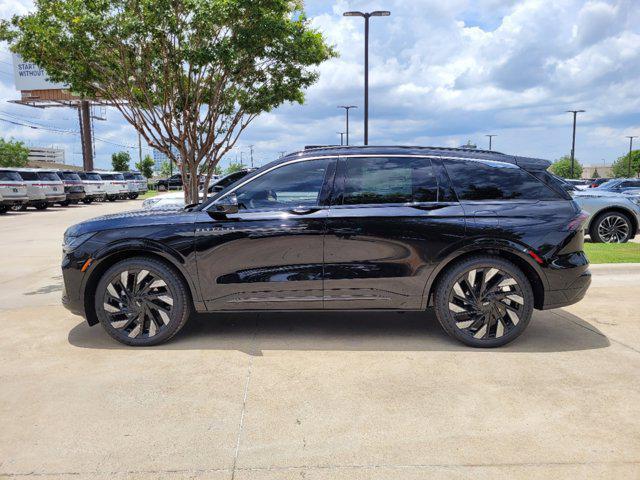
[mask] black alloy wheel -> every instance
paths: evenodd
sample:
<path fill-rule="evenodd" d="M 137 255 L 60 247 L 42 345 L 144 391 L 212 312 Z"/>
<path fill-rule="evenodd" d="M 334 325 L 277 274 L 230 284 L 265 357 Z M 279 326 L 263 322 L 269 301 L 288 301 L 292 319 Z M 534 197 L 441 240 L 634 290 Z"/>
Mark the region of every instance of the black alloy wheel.
<path fill-rule="evenodd" d="M 513 340 L 522 333 L 530 321 L 533 309 L 533 293 L 529 282 L 520 269 L 510 262 L 500 257 L 488 256 L 476 256 L 453 265 L 440 280 L 436 288 L 435 297 L 436 315 L 446 332 L 453 337 L 468 345 L 476 347 L 495 347 L 504 345 Z"/>
<path fill-rule="evenodd" d="M 598 216 L 593 223 L 590 230 L 590 234 L 592 241 L 599 243 L 625 243 L 629 240 L 632 229 L 632 225 L 628 216 L 620 212 L 607 212 Z"/>
<path fill-rule="evenodd" d="M 189 317 L 191 309 L 186 287 L 180 277 L 172 268 L 157 260 L 140 257 L 119 261 L 104 273 L 97 287 L 95 298 L 96 313 L 105 330 L 115 339 L 124 344 L 136 346 L 148 346 L 160 344 L 170 339 L 183 327 Z"/>

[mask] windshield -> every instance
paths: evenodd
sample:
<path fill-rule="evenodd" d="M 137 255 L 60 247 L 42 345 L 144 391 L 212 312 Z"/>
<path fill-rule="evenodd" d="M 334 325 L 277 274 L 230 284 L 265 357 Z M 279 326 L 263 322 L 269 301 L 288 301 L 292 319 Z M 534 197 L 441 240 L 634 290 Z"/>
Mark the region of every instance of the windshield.
<path fill-rule="evenodd" d="M 594 188 L 601 189 L 608 189 L 617 185 L 620 181 L 618 180 L 609 180 Z"/>
<path fill-rule="evenodd" d="M 101 178 L 104 180 L 124 180 L 124 178 L 122 174 L 113 174 L 110 173 L 106 174 L 100 174 Z"/>
<path fill-rule="evenodd" d="M 5 181 L 14 181 L 23 182 L 22 178 L 19 173 L 18 173 L 14 171 L 0 171 L 0 180 Z"/>
<path fill-rule="evenodd" d="M 125 180 L 131 180 L 135 179 L 135 175 L 134 174 L 129 172 L 126 172 L 122 174 Z"/>
<path fill-rule="evenodd" d="M 139 174 L 135 174 L 134 177 L 135 180 L 145 180 L 145 177 L 143 175 Z"/>

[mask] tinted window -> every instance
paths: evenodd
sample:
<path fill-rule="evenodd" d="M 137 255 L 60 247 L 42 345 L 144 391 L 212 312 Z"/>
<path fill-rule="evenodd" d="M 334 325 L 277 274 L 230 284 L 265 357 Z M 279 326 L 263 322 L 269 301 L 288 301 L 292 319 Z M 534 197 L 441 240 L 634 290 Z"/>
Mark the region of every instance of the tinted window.
<path fill-rule="evenodd" d="M 551 200 L 560 198 L 560 196 L 530 174 L 515 165 L 498 162 L 484 161 L 457 161 L 445 160 L 445 166 L 460 200 Z"/>
<path fill-rule="evenodd" d="M 620 182 L 617 180 L 609 180 L 602 183 L 596 188 L 606 189 L 610 188 L 618 184 Z"/>
<path fill-rule="evenodd" d="M 631 180 L 629 181 L 624 181 L 621 186 L 624 188 L 636 188 L 640 187 L 640 181 Z"/>
<path fill-rule="evenodd" d="M 342 198 L 342 204 L 374 204 L 420 202 L 437 202 L 437 183 L 430 159 L 372 157 L 374 158 L 350 158 L 345 160 L 344 171 L 345 180 Z"/>
<path fill-rule="evenodd" d="M 141 174 L 134 174 L 134 179 L 137 180 L 145 180 L 145 177 Z"/>
<path fill-rule="evenodd" d="M 19 173 L 12 171 L 0 171 L 0 180 L 5 181 L 15 181 L 22 182 L 22 178 Z"/>
<path fill-rule="evenodd" d="M 95 173 L 86 173 L 85 175 L 87 180 L 96 181 L 101 181 L 102 179 L 100 175 Z"/>
<path fill-rule="evenodd" d="M 39 178 L 36 172 L 30 172 L 22 171 L 24 172 L 19 172 L 19 174 L 23 180 L 28 181 L 35 181 L 39 179 Z"/>
<path fill-rule="evenodd" d="M 87 174 L 83 172 L 78 172 L 77 174 L 80 178 L 82 180 L 87 180 Z"/>
<path fill-rule="evenodd" d="M 275 209 L 284 207 L 307 206 L 317 205 L 328 166 L 334 160 L 328 159 L 322 159 L 295 163 L 279 167 L 251 181 L 235 191 L 241 208 L 250 209 Z"/>
<path fill-rule="evenodd" d="M 44 181 L 49 181 L 58 182 L 61 180 L 60 179 L 56 173 L 50 172 L 38 172 L 38 175 L 40 179 Z"/>
<path fill-rule="evenodd" d="M 224 177 L 214 184 L 217 186 L 225 187 L 242 178 L 247 175 L 248 172 L 244 171 L 238 171 L 240 172 L 235 172 Z"/>
<path fill-rule="evenodd" d="M 124 180 L 124 178 L 122 174 L 117 174 L 110 173 L 106 174 L 100 174 L 100 177 L 104 180 Z"/>
<path fill-rule="evenodd" d="M 131 180 L 135 179 L 135 175 L 134 174 L 129 172 L 126 172 L 122 174 L 125 180 Z"/>
<path fill-rule="evenodd" d="M 79 176 L 75 173 L 67 172 L 62 172 L 61 175 L 64 180 L 73 181 L 79 181 L 81 180 Z"/>

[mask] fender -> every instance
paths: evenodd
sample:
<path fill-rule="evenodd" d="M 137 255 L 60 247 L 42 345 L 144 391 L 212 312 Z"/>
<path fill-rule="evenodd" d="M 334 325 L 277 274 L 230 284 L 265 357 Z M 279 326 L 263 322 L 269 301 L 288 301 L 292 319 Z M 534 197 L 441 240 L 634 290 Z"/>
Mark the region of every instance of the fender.
<path fill-rule="evenodd" d="M 423 291 L 421 309 L 426 309 L 428 304 L 429 294 L 432 288 L 433 284 L 439 273 L 459 257 L 473 252 L 479 254 L 497 250 L 504 251 L 517 256 L 528 264 L 536 273 L 543 283 L 545 291 L 549 288 L 548 281 L 539 264 L 526 252 L 531 248 L 522 243 L 506 239 L 479 237 L 465 240 L 463 246 L 454 245 L 443 252 L 446 256 L 443 257 L 429 275 Z"/>
<path fill-rule="evenodd" d="M 176 250 L 165 244 L 153 240 L 142 238 L 137 239 L 131 239 L 121 240 L 106 244 L 100 249 L 96 253 L 93 257 L 94 261 L 88 269 L 82 279 L 81 290 L 83 296 L 86 289 L 87 282 L 92 276 L 96 269 L 107 260 L 115 255 L 120 255 L 128 251 L 139 251 L 150 252 L 162 258 L 178 270 L 188 283 L 188 287 L 192 296 L 196 310 L 200 311 L 199 304 L 201 304 L 201 296 L 198 283 L 194 279 L 196 276 L 195 256 L 194 258 L 185 257 Z"/>

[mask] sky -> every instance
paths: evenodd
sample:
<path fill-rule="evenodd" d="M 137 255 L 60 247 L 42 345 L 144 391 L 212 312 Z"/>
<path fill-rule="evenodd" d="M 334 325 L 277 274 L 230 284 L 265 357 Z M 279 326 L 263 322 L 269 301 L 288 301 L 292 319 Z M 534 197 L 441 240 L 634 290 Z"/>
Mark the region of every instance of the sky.
<path fill-rule="evenodd" d="M 567 109 L 586 109 L 578 118 L 576 156 L 584 165 L 608 164 L 628 151 L 628 135 L 640 135 L 640 6 L 637 0 L 603 1 L 547 0 L 403 0 L 335 1 L 307 0 L 304 6 L 312 24 L 337 51 L 340 56 L 319 66 L 319 81 L 306 91 L 305 104 L 286 104 L 259 117 L 242 135 L 238 148 L 222 161 L 223 166 L 242 157 L 247 164 L 250 145 L 254 145 L 254 162 L 259 165 L 309 144 L 338 144 L 345 127 L 344 111 L 336 106 L 350 103 L 360 108 L 351 111 L 351 144 L 363 143 L 364 28 L 362 19 L 341 16 L 345 10 L 391 10 L 390 17 L 372 18 L 370 33 L 370 105 L 369 144 L 402 145 L 459 146 L 470 141 L 482 149 L 488 146 L 487 134 L 494 134 L 493 148 L 508 153 L 554 160 L 571 151 L 572 118 Z M 24 119 L 67 130 L 78 131 L 77 111 L 70 109 L 36 109 L 7 102 L 20 97 L 14 86 L 10 54 L 6 44 L 0 43 L 0 116 L 20 122 Z M 105 121 L 95 121 L 97 168 L 109 168 L 111 153 L 126 149 L 137 159 L 137 134 L 114 109 L 107 108 Z M 14 138 L 35 146 L 58 146 L 66 149 L 67 163 L 82 165 L 79 135 L 52 133 L 0 121 L 0 136 Z M 0 0 L 0 19 L 27 12 L 34 7 L 29 0 Z"/>

